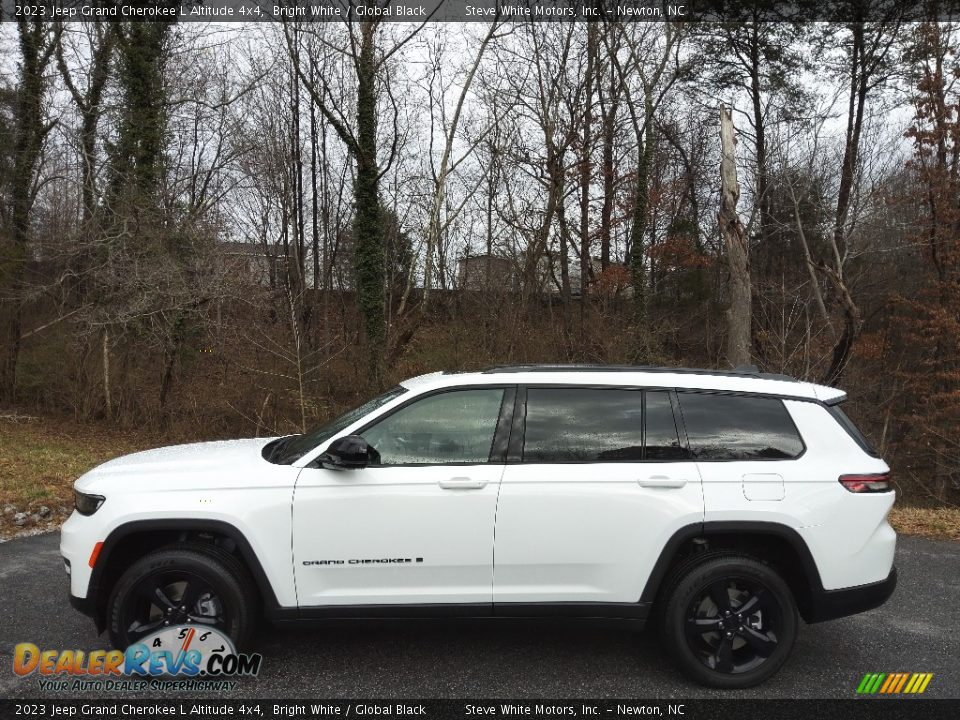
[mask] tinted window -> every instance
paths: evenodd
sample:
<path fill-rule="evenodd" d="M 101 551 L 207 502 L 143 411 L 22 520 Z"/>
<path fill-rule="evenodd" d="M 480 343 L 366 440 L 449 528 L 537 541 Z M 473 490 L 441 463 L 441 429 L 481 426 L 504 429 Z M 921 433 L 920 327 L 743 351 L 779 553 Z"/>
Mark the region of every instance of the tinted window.
<path fill-rule="evenodd" d="M 526 429 L 524 438 L 523 461 L 544 463 L 642 460 L 642 392 L 638 390 L 571 388 L 529 388 L 527 394 Z"/>
<path fill-rule="evenodd" d="M 696 460 L 728 460 L 787 459 L 796 457 L 804 451 L 802 441 L 783 403 L 779 399 L 681 392 L 678 396 L 691 452 Z"/>
<path fill-rule="evenodd" d="M 398 386 L 335 419 L 326 425 L 310 433 L 282 438 L 269 444 L 264 448 L 265 458 L 272 462 L 280 464 L 288 464 L 294 462 L 321 443 L 329 439 L 352 424 L 359 421 L 365 416 L 375 411 L 406 392 L 405 388 Z"/>
<path fill-rule="evenodd" d="M 364 431 L 362 435 L 380 458 L 373 463 L 383 465 L 475 463 L 488 462 L 503 396 L 503 388 L 484 388 L 453 391 L 427 397 L 402 408 Z"/>
<path fill-rule="evenodd" d="M 687 451 L 680 444 L 669 393 L 665 391 L 650 391 L 646 392 L 645 408 L 646 412 L 645 459 L 654 461 L 661 460 L 680 460 L 688 457 Z"/>
<path fill-rule="evenodd" d="M 880 457 L 877 451 L 855 424 L 838 405 L 834 405 L 826 407 L 829 412 L 852 438 L 856 441 L 865 452 L 874 457 Z"/>

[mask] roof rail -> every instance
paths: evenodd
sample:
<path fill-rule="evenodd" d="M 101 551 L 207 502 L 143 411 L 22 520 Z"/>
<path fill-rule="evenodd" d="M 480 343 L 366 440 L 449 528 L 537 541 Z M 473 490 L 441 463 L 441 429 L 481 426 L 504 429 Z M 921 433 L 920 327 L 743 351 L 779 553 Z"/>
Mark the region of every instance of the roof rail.
<path fill-rule="evenodd" d="M 719 370 L 695 368 L 631 365 L 568 364 L 518 364 L 487 367 L 479 372 L 483 374 L 514 373 L 529 372 L 629 372 L 668 373 L 702 375 L 752 377 L 766 379 L 774 379 L 798 382 L 796 378 L 786 375 L 760 372 L 755 365 L 742 365 L 730 370 Z"/>

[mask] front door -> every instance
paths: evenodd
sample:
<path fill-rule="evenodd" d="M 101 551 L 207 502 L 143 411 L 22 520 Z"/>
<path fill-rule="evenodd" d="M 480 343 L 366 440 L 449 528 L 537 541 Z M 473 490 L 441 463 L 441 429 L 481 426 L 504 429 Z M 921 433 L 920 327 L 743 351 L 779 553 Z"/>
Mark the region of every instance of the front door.
<path fill-rule="evenodd" d="M 704 508 L 699 473 L 680 441 L 674 415 L 675 398 L 670 391 L 621 388 L 528 387 L 523 403 L 523 388 L 515 432 L 524 427 L 522 449 L 510 441 L 515 463 L 507 466 L 502 482 L 496 522 L 494 593 L 495 612 L 509 612 L 508 603 L 638 603 L 649 574 L 668 538 L 682 526 L 702 522 Z"/>
<path fill-rule="evenodd" d="M 492 550 L 497 496 L 504 465 L 493 446 L 505 392 L 503 387 L 451 389 L 415 399 L 358 432 L 369 442 L 375 462 L 363 470 L 304 469 L 298 479 L 293 506 L 293 556 L 299 606 L 461 603 L 490 603 L 492 598 Z M 512 409 L 512 390 L 507 405 Z"/>

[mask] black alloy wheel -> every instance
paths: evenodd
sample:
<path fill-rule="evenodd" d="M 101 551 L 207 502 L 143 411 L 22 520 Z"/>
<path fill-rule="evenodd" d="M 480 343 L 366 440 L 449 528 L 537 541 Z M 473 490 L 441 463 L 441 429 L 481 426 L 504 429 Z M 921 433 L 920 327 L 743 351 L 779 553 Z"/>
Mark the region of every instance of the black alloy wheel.
<path fill-rule="evenodd" d="M 145 576 L 137 582 L 122 609 L 120 623 L 129 641 L 133 643 L 168 626 L 193 624 L 212 627 L 225 634 L 228 630 L 223 603 L 212 584 L 198 575 L 183 571 L 171 570 Z"/>
<path fill-rule="evenodd" d="M 710 583 L 688 606 L 686 620 L 686 638 L 691 650 L 707 668 L 721 673 L 739 674 L 755 670 L 775 652 L 779 641 L 779 630 L 782 625 L 782 614 L 768 589 L 758 582 L 741 578 L 726 578 Z"/>
<path fill-rule="evenodd" d="M 791 588 L 773 567 L 760 559 L 731 551 L 717 550 L 692 558 L 675 569 L 665 586 L 658 615 L 666 648 L 681 669 L 690 677 L 700 683 L 712 687 L 731 689 L 755 686 L 773 675 L 784 664 L 795 642 L 799 623 L 799 614 Z"/>
<path fill-rule="evenodd" d="M 253 628 L 257 598 L 249 589 L 256 586 L 246 569 L 236 557 L 212 544 L 185 543 L 156 550 L 133 562 L 113 587 L 107 605 L 107 623 L 113 645 L 121 650 L 167 627 L 196 625 L 201 628 L 213 628 L 230 638 L 238 648 L 244 643 Z"/>

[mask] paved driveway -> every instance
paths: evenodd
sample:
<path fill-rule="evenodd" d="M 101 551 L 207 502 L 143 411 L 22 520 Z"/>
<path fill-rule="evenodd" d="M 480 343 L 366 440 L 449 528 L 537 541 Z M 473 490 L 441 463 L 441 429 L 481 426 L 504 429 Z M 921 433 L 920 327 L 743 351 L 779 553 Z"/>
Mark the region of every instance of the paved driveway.
<path fill-rule="evenodd" d="M 524 621 L 516 620 L 352 621 L 329 622 L 306 629 L 261 628 L 253 649 L 265 655 L 260 677 L 241 681 L 235 697 L 286 697 L 563 698 L 822 697 L 851 698 L 864 672 L 934 672 L 926 698 L 960 697 L 960 544 L 902 537 L 896 555 L 901 584 L 887 605 L 862 615 L 802 628 L 791 659 L 775 678 L 756 690 L 721 694 L 692 684 L 669 665 L 653 634 L 619 621 Z M 42 697 L 35 676 L 20 680 L 12 672 L 12 650 L 16 642 L 30 641 L 45 649 L 95 649 L 107 647 L 105 637 L 97 637 L 91 621 L 72 610 L 67 601 L 67 581 L 58 552 L 59 535 L 49 534 L 0 543 L 0 697 Z"/>

